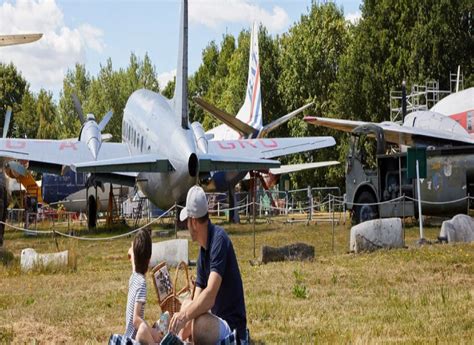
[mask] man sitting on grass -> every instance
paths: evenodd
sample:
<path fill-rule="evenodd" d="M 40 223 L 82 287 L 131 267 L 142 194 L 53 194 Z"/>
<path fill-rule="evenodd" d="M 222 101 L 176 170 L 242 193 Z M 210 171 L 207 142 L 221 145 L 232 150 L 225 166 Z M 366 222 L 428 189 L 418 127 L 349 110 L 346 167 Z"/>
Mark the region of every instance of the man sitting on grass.
<path fill-rule="evenodd" d="M 247 344 L 246 327 L 246 314 L 243 288 L 241 276 L 232 243 L 223 229 L 211 223 L 208 214 L 208 204 L 206 196 L 202 188 L 194 185 L 187 193 L 186 206 L 181 212 L 180 217 L 181 221 L 187 220 L 187 226 L 193 241 L 197 241 L 200 246 L 199 257 L 197 263 L 197 269 L 196 288 L 193 300 L 183 303 L 181 310 L 172 317 L 169 330 L 174 333 L 179 334 L 182 339 L 186 339 L 191 336 L 193 341 L 198 344 L 216 344 L 230 335 L 235 328 L 241 344 Z"/>
<path fill-rule="evenodd" d="M 144 308 L 146 301 L 147 290 L 145 274 L 147 272 L 152 250 L 152 243 L 150 235 L 148 231 L 142 229 L 136 234 L 128 253 L 132 264 L 132 273 L 129 280 L 129 287 L 126 312 L 126 329 L 125 336 L 135 340 L 143 344 L 152 344 L 159 343 L 163 336 L 158 330 L 149 326 L 144 320 Z"/>

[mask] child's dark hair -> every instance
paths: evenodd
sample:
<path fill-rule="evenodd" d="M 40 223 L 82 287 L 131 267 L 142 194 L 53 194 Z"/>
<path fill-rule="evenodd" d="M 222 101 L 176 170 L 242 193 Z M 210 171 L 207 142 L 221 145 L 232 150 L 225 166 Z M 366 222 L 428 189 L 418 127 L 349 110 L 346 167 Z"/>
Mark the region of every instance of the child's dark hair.
<path fill-rule="evenodd" d="M 139 273 L 144 274 L 147 272 L 152 250 L 152 243 L 149 231 L 143 229 L 138 231 L 133 241 L 133 247 L 135 270 Z"/>

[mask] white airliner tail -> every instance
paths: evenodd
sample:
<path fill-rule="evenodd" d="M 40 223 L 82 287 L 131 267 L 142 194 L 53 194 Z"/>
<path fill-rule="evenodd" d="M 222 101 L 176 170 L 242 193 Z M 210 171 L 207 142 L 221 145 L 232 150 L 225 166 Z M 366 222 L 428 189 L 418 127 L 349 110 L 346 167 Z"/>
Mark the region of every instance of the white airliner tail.
<path fill-rule="evenodd" d="M 262 129 L 262 109 L 260 79 L 259 53 L 258 44 L 258 27 L 256 23 L 254 23 L 252 30 L 250 42 L 249 59 L 248 81 L 246 91 L 246 95 L 245 100 L 236 117 L 243 122 L 257 130 Z"/>

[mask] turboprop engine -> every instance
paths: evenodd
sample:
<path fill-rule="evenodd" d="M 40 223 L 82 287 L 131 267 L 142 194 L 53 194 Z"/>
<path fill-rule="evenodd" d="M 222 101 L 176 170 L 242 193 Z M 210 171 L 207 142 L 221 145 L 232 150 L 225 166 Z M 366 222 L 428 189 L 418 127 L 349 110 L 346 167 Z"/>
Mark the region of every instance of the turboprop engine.
<path fill-rule="evenodd" d="M 94 114 L 87 114 L 87 118 L 85 120 L 83 113 L 81 105 L 79 100 L 77 96 L 73 93 L 73 100 L 76 111 L 80 119 L 82 126 L 79 136 L 79 140 L 86 143 L 95 161 L 96 160 L 101 146 L 103 136 L 102 131 L 110 120 L 113 114 L 110 110 L 103 118 L 99 124 L 97 124 Z"/>
<path fill-rule="evenodd" d="M 196 141 L 199 152 L 202 153 L 207 154 L 208 152 L 208 139 L 202 126 L 199 122 L 193 122 L 191 125 Z"/>

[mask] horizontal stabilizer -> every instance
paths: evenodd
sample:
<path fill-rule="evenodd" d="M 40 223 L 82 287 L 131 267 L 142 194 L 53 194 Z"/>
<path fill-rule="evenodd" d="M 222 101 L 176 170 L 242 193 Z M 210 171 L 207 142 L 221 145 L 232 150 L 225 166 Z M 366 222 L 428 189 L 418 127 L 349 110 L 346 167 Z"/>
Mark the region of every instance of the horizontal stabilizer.
<path fill-rule="evenodd" d="M 314 150 L 330 147 L 335 145 L 335 141 L 333 137 L 298 137 L 294 138 L 273 138 L 251 139 L 230 140 L 208 141 L 208 151 L 210 154 L 223 155 L 227 155 L 230 157 L 240 157 L 250 159 L 270 159 L 286 155 Z"/>
<path fill-rule="evenodd" d="M 340 162 L 336 161 L 327 161 L 323 162 L 317 162 L 297 164 L 284 165 L 279 168 L 272 168 L 270 169 L 270 173 L 274 175 L 287 174 L 300 171 L 311 169 L 315 169 L 340 164 Z"/>
<path fill-rule="evenodd" d="M 172 172 L 174 169 L 168 159 L 164 159 L 155 155 L 150 154 L 148 155 L 130 156 L 128 157 L 85 162 L 71 165 L 72 169 L 77 172 L 105 173 L 120 172 Z"/>
<path fill-rule="evenodd" d="M 312 105 L 313 105 L 313 102 L 310 103 L 305 105 L 281 117 L 267 125 L 262 128 L 258 135 L 258 137 L 262 138 L 263 137 L 267 137 L 269 133 L 281 125 L 285 123 L 295 116 L 303 111 Z"/>
<path fill-rule="evenodd" d="M 194 97 L 194 101 L 202 108 L 221 121 L 228 126 L 242 134 L 244 136 L 253 135 L 256 131 L 256 129 L 242 121 L 233 116 L 198 97 Z"/>
<path fill-rule="evenodd" d="M 222 156 L 218 155 L 201 155 L 199 158 L 199 172 L 226 171 L 239 171 L 262 170 L 267 170 L 271 168 L 276 168 L 280 167 L 280 162 L 277 160 L 257 159 L 235 157 Z"/>

